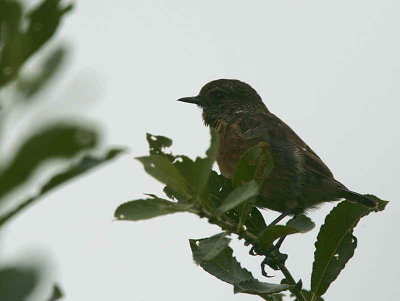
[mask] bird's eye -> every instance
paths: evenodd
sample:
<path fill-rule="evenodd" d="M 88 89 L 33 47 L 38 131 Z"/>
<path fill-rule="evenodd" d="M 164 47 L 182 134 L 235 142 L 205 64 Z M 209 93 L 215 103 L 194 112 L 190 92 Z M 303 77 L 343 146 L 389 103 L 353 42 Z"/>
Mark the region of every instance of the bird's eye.
<path fill-rule="evenodd" d="M 216 91 L 212 91 L 211 93 L 211 97 L 216 100 L 219 101 L 223 99 L 224 97 L 225 99 L 226 93 L 224 91 L 218 90 Z"/>

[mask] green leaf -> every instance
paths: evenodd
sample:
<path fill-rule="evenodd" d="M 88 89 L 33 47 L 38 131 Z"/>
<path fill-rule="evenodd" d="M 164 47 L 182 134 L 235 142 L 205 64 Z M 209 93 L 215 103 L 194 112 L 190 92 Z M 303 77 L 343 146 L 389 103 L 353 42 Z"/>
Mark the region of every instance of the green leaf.
<path fill-rule="evenodd" d="M 37 132 L 28 138 L 19 149 L 11 162 L 5 169 L 0 171 L 0 198 L 13 189 L 24 183 L 41 164 L 50 159 L 59 159 L 72 158 L 81 152 L 97 146 L 98 136 L 94 130 L 73 124 L 63 123 L 59 123 Z"/>
<path fill-rule="evenodd" d="M 262 233 L 258 239 L 258 246 L 262 248 L 265 248 L 272 244 L 278 238 L 292 234 L 299 233 L 300 231 L 292 227 L 290 227 L 282 225 L 275 225 L 270 227 L 269 227 Z"/>
<path fill-rule="evenodd" d="M 226 231 L 208 238 L 202 239 L 191 239 L 190 241 L 195 243 L 198 247 L 193 253 L 193 257 L 196 263 L 201 263 L 201 262 L 210 260 L 217 256 L 217 255 L 229 245 L 230 240 L 227 236 Z"/>
<path fill-rule="evenodd" d="M 31 293 L 34 289 L 38 282 L 39 278 L 38 271 L 31 269 L 21 268 L 5 268 L 0 271 L 0 300 L 17 301 L 26 300 Z"/>
<path fill-rule="evenodd" d="M 285 295 L 280 293 L 276 294 L 274 294 L 267 296 L 263 296 L 263 298 L 267 301 L 283 301 L 283 299 Z"/>
<path fill-rule="evenodd" d="M 119 220 L 127 220 L 134 221 L 148 219 L 160 216 L 178 212 L 182 212 L 186 211 L 192 207 L 188 204 L 181 204 L 168 201 L 164 199 L 158 198 L 152 198 L 150 199 L 141 199 L 133 201 L 128 202 L 121 205 L 117 208 L 114 214 L 115 218 Z"/>
<path fill-rule="evenodd" d="M 214 203 L 216 207 L 220 206 L 225 198 L 232 192 L 232 185 L 231 180 L 228 179 L 221 175 L 216 173 L 215 171 L 211 171 L 207 187 L 208 193 Z"/>
<path fill-rule="evenodd" d="M 236 207 L 235 211 L 237 212 L 239 218 L 238 221 L 238 226 L 240 227 L 245 223 L 248 218 L 250 213 L 254 207 L 256 203 L 257 200 L 256 197 L 254 197 L 249 199 L 237 207 Z"/>
<path fill-rule="evenodd" d="M 315 301 L 315 296 L 322 296 L 327 290 L 332 282 L 337 278 L 341 271 L 352 256 L 357 245 L 357 240 L 353 235 L 353 230 L 361 218 L 373 211 L 383 211 L 388 202 L 381 200 L 371 195 L 366 196 L 377 201 L 378 205 L 377 209 L 372 209 L 357 203 L 352 203 L 344 201 L 337 205 L 326 217 L 324 225 L 322 225 L 315 244 L 316 249 L 314 255 L 313 271 L 311 277 L 311 290 Z"/>
<path fill-rule="evenodd" d="M 53 290 L 51 295 L 47 301 L 54 301 L 58 300 L 63 297 L 63 293 L 60 287 L 56 284 L 53 286 Z"/>
<path fill-rule="evenodd" d="M 206 153 L 206 158 L 203 159 L 200 170 L 194 172 L 199 173 L 199 177 L 195 187 L 196 195 L 197 198 L 201 198 L 204 192 L 204 190 L 208 182 L 209 177 L 218 152 L 218 135 L 217 130 L 211 129 L 211 141 L 210 146 Z"/>
<path fill-rule="evenodd" d="M 264 298 L 264 299 L 269 295 L 288 289 L 290 286 L 286 284 L 272 284 L 260 282 L 254 278 L 252 274 L 247 269 L 243 268 L 233 255 L 233 251 L 227 244 L 219 253 L 210 260 L 200 261 L 199 263 L 202 268 L 209 273 L 219 279 L 230 284 L 234 285 L 234 293 L 245 293 L 258 295 Z M 195 240 L 189 240 L 193 255 L 200 253 L 199 252 L 201 241 Z M 271 300 L 270 298 L 265 300 Z"/>
<path fill-rule="evenodd" d="M 265 248 L 272 244 L 275 240 L 281 237 L 297 233 L 304 233 L 309 231 L 314 228 L 315 224 L 311 221 L 312 220 L 305 215 L 301 214 L 288 221 L 287 226 L 281 225 L 276 225 L 266 228 L 263 232 L 258 239 L 258 244 L 261 248 Z"/>
<path fill-rule="evenodd" d="M 151 155 L 164 155 L 173 160 L 173 156 L 164 152 L 164 149 L 172 146 L 172 141 L 170 138 L 162 136 L 158 136 L 147 133 L 146 136 L 149 146 L 149 151 Z"/>
<path fill-rule="evenodd" d="M 23 51 L 21 48 L 23 45 L 23 38 L 20 31 L 23 14 L 23 9 L 20 3 L 13 1 L 0 1 L 0 21 L 2 32 L 0 37 L 2 46 L 0 50 L 0 89 L 17 74 L 19 69 L 22 64 L 21 59 Z"/>
<path fill-rule="evenodd" d="M 92 155 L 86 155 L 80 160 L 76 163 L 72 164 L 67 170 L 52 177 L 41 189 L 40 194 L 43 194 L 74 178 L 83 174 L 113 159 L 117 156 L 124 152 L 124 149 L 118 148 L 113 149 L 109 149 L 105 155 L 101 157 L 97 157 Z"/>
<path fill-rule="evenodd" d="M 236 207 L 246 201 L 252 198 L 257 196 L 259 193 L 259 186 L 254 179 L 251 181 L 235 189 L 231 192 L 217 209 L 215 212 L 216 215 L 219 215 L 232 209 Z"/>
<path fill-rule="evenodd" d="M 208 190 L 208 186 L 204 187 L 202 192 L 200 192 L 198 187 L 199 185 L 200 178 L 205 168 L 206 158 L 197 158 L 193 162 L 189 157 L 178 155 L 180 156 L 175 156 L 174 160 L 172 161 L 172 165 L 177 168 L 177 169 L 185 180 L 186 180 L 191 188 L 193 188 L 193 195 L 202 195 L 197 197 L 197 201 L 201 200 L 202 206 L 210 211 L 214 211 L 215 205 L 210 195 Z M 182 195 L 173 191 L 170 187 L 167 186 L 163 189 L 169 198 L 178 200 L 178 201 L 183 203 L 188 201 L 188 198 L 183 197 Z M 209 170 L 211 177 L 213 172 Z"/>
<path fill-rule="evenodd" d="M 273 162 L 272 157 L 268 149 L 268 144 L 265 142 L 261 142 L 251 148 L 247 152 L 242 155 L 236 167 L 233 179 L 233 187 L 236 188 L 254 179 L 260 184 L 271 172 L 273 168 Z"/>
<path fill-rule="evenodd" d="M 150 154 L 164 156 L 181 175 L 184 180 L 190 188 L 190 196 L 194 196 L 194 199 L 202 202 L 202 206 L 209 211 L 213 211 L 215 208 L 215 204 L 213 199 L 210 195 L 209 190 L 210 177 L 213 177 L 212 167 L 216 157 L 218 148 L 218 135 L 215 130 L 211 130 L 211 143 L 205 158 L 196 158 L 195 162 L 186 156 L 179 155 L 175 156 L 164 152 L 164 149 L 172 145 L 172 140 L 166 137 L 147 134 L 147 139 L 149 143 L 150 150 Z M 182 191 L 175 189 L 171 185 L 166 183 L 168 185 L 163 189 L 169 198 L 178 200 L 180 202 L 187 202 L 189 197 L 188 193 L 182 195 Z"/>
<path fill-rule="evenodd" d="M 305 233 L 312 230 L 315 226 L 315 224 L 310 218 L 303 214 L 298 214 L 287 222 L 286 225 L 286 226 L 294 228 L 298 230 L 299 232 L 304 233 Z"/>
<path fill-rule="evenodd" d="M 5 214 L 0 217 L 0 227 L 3 225 L 14 216 L 20 212 L 25 208 L 33 203 L 38 200 L 47 193 L 68 181 L 80 175 L 85 173 L 98 166 L 112 159 L 118 155 L 124 150 L 121 149 L 111 149 L 102 157 L 96 157 L 89 155 L 84 156 L 83 158 L 76 163 L 72 164 L 69 168 L 62 172 L 53 176 L 40 190 L 40 192 L 35 196 L 23 202 L 17 207 L 9 212 Z"/>
<path fill-rule="evenodd" d="M 227 245 L 217 256 L 210 260 L 201 262 L 200 266 L 206 271 L 217 278 L 225 282 L 229 283 L 233 285 L 237 283 L 251 279 L 254 279 L 252 275 L 249 271 L 244 268 L 242 268 L 240 264 L 233 255 L 233 250 Z M 190 240 L 190 246 L 192 250 L 192 254 L 198 252 L 198 246 L 195 240 Z"/>
<path fill-rule="evenodd" d="M 40 67 L 39 71 L 36 71 L 34 75 L 26 75 L 22 74 L 16 81 L 16 87 L 25 99 L 25 101 L 32 98 L 36 93 L 43 89 L 56 74 L 64 60 L 66 52 L 66 48 L 62 47 L 59 47 L 54 50 L 48 55 L 43 63 Z"/>
<path fill-rule="evenodd" d="M 168 159 L 161 155 L 149 155 L 151 156 L 137 158 L 143 165 L 147 173 L 168 186 L 172 191 L 176 193 L 181 197 L 185 199 L 190 199 L 193 194 L 188 182 L 182 175 L 179 171 Z"/>
<path fill-rule="evenodd" d="M 169 161 L 170 160 L 172 165 L 176 168 L 185 180 L 189 183 L 190 187 L 195 187 L 197 180 L 197 176 L 198 176 L 195 172 L 196 168 L 195 166 L 195 162 L 188 157 L 179 155 L 180 156 L 165 155 Z M 181 202 L 187 202 L 187 199 L 179 193 L 173 191 L 170 187 L 166 186 L 164 189 L 164 191 L 170 199 L 175 199 Z"/>
<path fill-rule="evenodd" d="M 218 151 L 218 135 L 215 130 L 211 130 L 211 143 L 209 149 L 207 150 L 205 158 L 197 158 L 193 161 L 185 156 L 176 156 L 173 165 L 176 166 L 185 179 L 189 182 L 194 191 L 195 199 L 197 202 L 201 202 L 203 207 L 211 212 L 215 209 L 215 205 L 209 195 L 208 188 L 209 179 L 212 172 L 212 168 Z M 167 194 L 171 195 L 180 201 L 184 201 L 167 189 Z"/>
<path fill-rule="evenodd" d="M 255 207 L 253 207 L 248 219 L 244 222 L 249 232 L 252 233 L 257 236 L 267 227 L 264 218 L 259 210 Z"/>
<path fill-rule="evenodd" d="M 266 296 L 284 291 L 289 289 L 291 285 L 285 284 L 273 284 L 269 283 L 261 282 L 256 279 L 252 279 L 244 281 L 238 283 L 234 285 L 234 293 L 244 293 L 262 296 Z"/>
<path fill-rule="evenodd" d="M 256 180 L 257 184 L 261 184 L 272 171 L 273 165 L 272 157 L 268 149 L 268 145 L 265 141 L 260 143 L 252 147 L 245 153 L 241 157 L 236 167 L 232 182 L 234 188 L 237 188 L 246 183 L 252 180 Z M 236 209 L 239 218 L 238 223 L 239 227 L 245 223 L 250 213 L 256 202 L 254 197 L 239 205 Z"/>
<path fill-rule="evenodd" d="M 28 12 L 22 10 L 20 4 L 18 6 L 11 1 L 0 1 L 0 15 L 4 31 L 2 34 L 2 47 L 0 53 L 0 88 L 16 77 L 20 69 L 25 62 L 53 36 L 59 25 L 64 14 L 72 9 L 72 5 L 64 6 L 60 4 L 61 0 L 44 0 L 35 8 Z"/>

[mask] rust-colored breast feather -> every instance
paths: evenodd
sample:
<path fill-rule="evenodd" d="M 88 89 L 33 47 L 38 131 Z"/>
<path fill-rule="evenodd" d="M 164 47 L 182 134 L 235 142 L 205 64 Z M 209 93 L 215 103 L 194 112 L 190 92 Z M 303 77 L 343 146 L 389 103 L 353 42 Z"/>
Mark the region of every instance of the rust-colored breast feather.
<path fill-rule="evenodd" d="M 235 113 L 227 119 L 219 122 L 217 128 L 220 139 L 219 151 L 217 160 L 221 173 L 228 178 L 232 178 L 237 164 L 241 156 L 251 147 L 260 142 L 267 142 L 274 160 L 274 169 L 268 179 L 262 184 L 261 199 L 258 206 L 282 212 L 302 212 L 304 208 L 311 207 L 323 201 L 333 200 L 339 185 L 328 168 L 309 146 L 301 140 L 293 130 L 273 114 L 260 114 L 254 115 Z"/>
<path fill-rule="evenodd" d="M 226 178 L 231 178 L 234 172 L 237 163 L 240 158 L 252 145 L 247 141 L 245 136 L 239 127 L 238 123 L 229 123 L 225 121 L 221 121 L 218 125 L 217 129 L 219 134 L 220 141 L 219 148 L 219 152 L 217 158 L 217 162 L 219 166 L 221 172 Z"/>

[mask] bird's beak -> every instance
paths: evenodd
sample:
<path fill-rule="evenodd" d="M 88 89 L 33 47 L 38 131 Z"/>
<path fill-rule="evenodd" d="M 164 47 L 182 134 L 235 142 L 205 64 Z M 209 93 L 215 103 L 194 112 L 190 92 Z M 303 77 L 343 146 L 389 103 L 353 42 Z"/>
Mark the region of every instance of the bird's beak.
<path fill-rule="evenodd" d="M 201 105 L 201 100 L 196 96 L 194 97 L 186 97 L 178 99 L 178 101 L 183 102 L 190 103 L 198 105 Z"/>

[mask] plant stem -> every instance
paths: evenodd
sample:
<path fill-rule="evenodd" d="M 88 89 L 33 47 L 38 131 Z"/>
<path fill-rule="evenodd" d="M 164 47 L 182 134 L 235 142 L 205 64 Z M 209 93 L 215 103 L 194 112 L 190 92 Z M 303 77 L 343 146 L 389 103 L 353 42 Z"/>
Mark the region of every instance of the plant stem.
<path fill-rule="evenodd" d="M 296 282 L 291 274 L 287 268 L 284 264 L 277 264 L 277 265 L 285 277 L 289 284 L 294 285 L 295 285 L 295 288 L 289 290 L 297 297 L 298 301 L 306 301 L 306 300 L 301 290 L 299 290 L 296 286 L 297 283 Z"/>
<path fill-rule="evenodd" d="M 237 234 L 240 238 L 244 238 L 245 242 L 259 248 L 257 245 L 257 236 L 247 231 L 248 230 L 238 229 L 236 225 L 228 221 L 224 220 L 219 217 L 212 215 L 212 213 L 207 211 L 202 208 L 201 211 L 202 215 L 207 217 L 210 222 L 219 226 L 223 229 L 231 233 Z M 284 263 L 278 263 L 277 265 L 287 281 L 289 285 L 293 286 L 293 288 L 289 290 L 296 296 L 298 301 L 307 301 L 302 292 L 297 286 L 297 282 L 294 279 L 290 272 L 287 268 Z M 191 212 L 198 214 L 200 212 L 195 209 Z M 273 252 L 275 255 L 276 253 L 274 250 Z"/>

